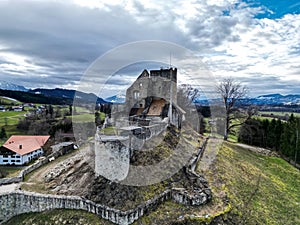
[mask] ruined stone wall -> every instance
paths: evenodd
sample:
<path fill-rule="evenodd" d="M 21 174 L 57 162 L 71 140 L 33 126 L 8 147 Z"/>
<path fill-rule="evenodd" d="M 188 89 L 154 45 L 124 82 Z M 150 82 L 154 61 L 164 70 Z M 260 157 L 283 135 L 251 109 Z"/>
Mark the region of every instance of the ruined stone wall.
<path fill-rule="evenodd" d="M 148 97 L 153 97 L 160 98 L 164 99 L 169 102 L 170 101 L 171 89 L 171 85 L 172 87 L 172 101 L 177 104 L 177 83 L 161 77 L 154 77 L 152 78 L 144 77 L 139 79 L 138 79 L 127 89 L 126 94 L 126 103 L 127 111 L 129 112 L 136 102 L 142 103 L 144 108 L 145 107 L 144 102 L 140 102 L 140 100 L 146 99 Z M 139 98 L 137 99 L 133 98 L 135 97 L 134 93 L 136 92 L 140 93 L 139 94 Z"/>
<path fill-rule="evenodd" d="M 147 77 L 143 77 L 143 78 L 138 79 L 127 89 L 126 94 L 126 111 L 129 112 L 130 112 L 130 110 L 134 105 L 137 102 L 142 99 L 144 99 L 149 96 L 148 93 L 149 81 L 151 80 Z M 136 99 L 134 95 L 134 92 L 139 92 L 139 98 Z"/>
<path fill-rule="evenodd" d="M 191 159 L 188 164 L 190 169 L 191 169 L 192 172 L 194 172 L 196 168 L 197 164 L 199 160 L 202 156 L 207 144 L 208 140 L 208 138 L 205 138 L 203 143 L 200 147 L 197 152 Z"/>
<path fill-rule="evenodd" d="M 129 171 L 130 157 L 131 154 L 129 146 L 129 142 L 128 138 L 123 138 L 119 136 L 101 136 L 99 142 L 96 137 L 95 146 L 95 172 L 97 176 L 100 175 L 106 178 L 111 180 L 115 180 L 119 181 L 125 179 Z"/>
<path fill-rule="evenodd" d="M 107 207 L 102 205 L 96 204 L 94 202 L 74 196 L 63 196 L 47 195 L 25 192 L 16 192 L 0 195 L 0 221 L 3 222 L 16 215 L 29 212 L 41 212 L 46 210 L 55 209 L 73 209 L 84 210 L 98 215 L 115 223 L 120 224 L 128 224 L 125 214 L 118 210 Z"/>
<path fill-rule="evenodd" d="M 10 178 L 4 178 L 0 179 L 0 185 L 10 184 L 14 183 L 18 183 L 23 181 L 23 177 L 19 175 L 18 176 Z"/>
<path fill-rule="evenodd" d="M 97 204 L 91 201 L 75 196 L 62 196 L 48 195 L 26 192 L 16 192 L 5 194 L 0 195 L 0 222 L 2 223 L 8 220 L 12 217 L 21 214 L 29 212 L 41 212 L 46 210 L 57 209 L 69 209 L 84 210 L 95 214 L 114 223 L 122 225 L 130 224 L 142 216 L 146 213 L 149 212 L 155 208 L 161 203 L 169 199 L 170 194 L 169 190 L 164 192 L 155 198 L 148 201 L 144 204 L 139 206 L 134 209 L 126 211 L 122 211 L 108 207 L 103 205 Z"/>
<path fill-rule="evenodd" d="M 59 209 L 67 209 L 84 210 L 95 214 L 116 224 L 123 225 L 127 225 L 132 223 L 144 215 L 154 210 L 162 203 L 168 200 L 172 200 L 178 203 L 189 205 L 201 205 L 207 203 L 209 196 L 204 191 L 199 197 L 192 196 L 185 193 L 181 190 L 175 189 L 167 189 L 165 191 L 135 208 L 127 211 L 123 211 L 92 202 L 92 201 L 75 196 L 67 196 L 49 195 L 34 193 L 19 191 L 0 195 L 0 224 L 17 215 L 30 212 L 41 212 L 46 210 Z"/>

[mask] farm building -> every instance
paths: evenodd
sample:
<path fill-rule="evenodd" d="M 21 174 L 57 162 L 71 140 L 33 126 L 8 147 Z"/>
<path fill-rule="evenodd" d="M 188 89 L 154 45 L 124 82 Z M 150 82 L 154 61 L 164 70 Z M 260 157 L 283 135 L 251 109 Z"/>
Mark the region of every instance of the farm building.
<path fill-rule="evenodd" d="M 12 135 L 3 145 L 0 149 L 0 165 L 23 165 L 42 155 L 43 155 L 44 151 L 43 152 L 43 147 L 46 143 L 50 137 L 49 135 L 47 136 L 26 136 Z"/>

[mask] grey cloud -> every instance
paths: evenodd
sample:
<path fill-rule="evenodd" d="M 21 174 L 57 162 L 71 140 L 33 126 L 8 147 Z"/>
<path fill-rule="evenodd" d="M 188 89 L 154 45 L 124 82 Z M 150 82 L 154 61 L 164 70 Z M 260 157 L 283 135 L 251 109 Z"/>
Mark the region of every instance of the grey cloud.
<path fill-rule="evenodd" d="M 201 53 L 208 53 L 213 52 L 218 55 L 214 48 L 228 42 L 239 42 L 240 38 L 239 34 L 248 31 L 253 23 L 253 16 L 259 9 L 247 8 L 246 4 L 242 6 L 238 4 L 233 6 L 228 4 L 224 6 L 207 5 L 205 1 L 199 0 L 196 5 L 198 13 L 195 18 L 186 19 L 183 15 L 178 15 L 171 6 L 181 4 L 174 0 L 164 2 L 161 10 L 145 8 L 140 2 L 134 0 L 133 5 L 136 12 L 131 14 L 120 6 L 106 6 L 110 10 L 92 9 L 66 3 L 39 1 L 13 1 L 0 1 L 0 57 L 0 79 L 10 80 L 27 87 L 59 87 L 77 85 L 82 76 L 92 62 L 99 56 L 118 45 L 134 41 L 155 39 L 173 42 Z M 295 86 L 281 80 L 277 77 L 270 75 L 262 75 L 256 79 L 254 75 L 250 74 L 241 80 L 254 90 L 263 91 L 270 90 L 273 86 L 277 90 L 296 90 L 300 83 L 295 81 Z M 147 64 L 151 68 L 151 63 L 147 62 L 146 64 L 132 65 L 115 72 L 121 77 L 115 76 L 107 84 L 115 87 L 128 84 L 129 80 L 122 79 L 131 74 L 137 75 Z M 19 66 L 16 62 L 5 60 L 5 53 L 13 53 L 26 56 L 25 62 L 33 66 L 21 71 L 13 69 L 1 70 L 1 64 L 5 63 Z M 242 71 L 254 65 L 247 62 L 230 64 L 220 60 L 211 63 L 217 70 Z M 260 44 L 261 38 L 279 45 L 281 39 L 267 32 L 262 32 L 257 35 L 257 38 L 249 41 Z M 129 54 L 123 52 L 115 56 L 114 60 L 128 59 L 139 52 L 149 51 L 149 48 L 132 50 Z M 178 28 L 176 24 L 177 20 L 184 20 L 187 30 L 183 31 Z M 299 45 L 289 51 L 293 55 L 299 55 Z M 100 76 L 96 70 L 91 72 L 93 76 Z M 273 64 L 285 63 L 286 58 Z M 165 49 L 161 49 L 157 54 L 163 54 Z M 104 80 L 106 76 L 101 76 L 99 80 Z M 114 66 L 108 62 L 107 67 Z M 40 77 L 45 74 L 49 77 Z M 153 67 L 159 65 L 154 63 Z"/>
<path fill-rule="evenodd" d="M 292 85 L 290 81 L 284 81 L 282 80 L 278 77 L 272 75 L 260 74 L 253 74 L 253 76 L 239 78 L 238 80 L 244 84 L 249 90 L 249 94 L 255 97 L 255 96 L 265 94 L 270 94 L 270 89 L 274 93 L 288 94 L 293 93 L 300 93 L 299 87 L 300 85 L 300 81 L 294 81 Z"/>
<path fill-rule="evenodd" d="M 54 2 L 47 2 L 25 1 L 23 2 L 15 1 L 0 2 L 0 31 L 1 29 L 0 41 L 5 47 L 5 51 L 0 52 L 3 56 L 7 52 L 24 55 L 30 57 L 27 62 L 43 68 L 35 72 L 29 71 L 28 77 L 34 77 L 41 73 L 51 75 L 51 79 L 61 81 L 62 77 L 66 79 L 79 80 L 78 71 L 83 73 L 92 62 L 100 55 L 112 48 L 120 44 L 133 41 L 149 39 L 153 39 L 173 41 L 179 43 L 186 38 L 174 27 L 170 26 L 162 27 L 148 26 L 144 24 L 140 24 L 127 12 L 119 6 L 110 6 L 110 11 L 91 9 L 74 5 Z"/>

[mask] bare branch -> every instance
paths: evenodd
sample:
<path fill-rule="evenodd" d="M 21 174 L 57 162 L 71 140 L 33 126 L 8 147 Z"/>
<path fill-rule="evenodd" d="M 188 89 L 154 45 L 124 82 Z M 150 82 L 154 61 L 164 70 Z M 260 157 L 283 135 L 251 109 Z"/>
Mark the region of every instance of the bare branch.
<path fill-rule="evenodd" d="M 227 140 L 230 130 L 234 127 L 242 124 L 242 122 L 237 124 L 231 124 L 231 120 L 238 118 L 237 114 L 241 112 L 240 111 L 236 106 L 237 102 L 241 100 L 242 98 L 246 96 L 247 92 L 247 88 L 242 85 L 241 84 L 241 83 L 235 81 L 231 78 L 226 78 L 217 86 L 217 90 L 220 94 L 224 103 L 226 112 L 226 120 L 225 129 L 224 140 Z"/>

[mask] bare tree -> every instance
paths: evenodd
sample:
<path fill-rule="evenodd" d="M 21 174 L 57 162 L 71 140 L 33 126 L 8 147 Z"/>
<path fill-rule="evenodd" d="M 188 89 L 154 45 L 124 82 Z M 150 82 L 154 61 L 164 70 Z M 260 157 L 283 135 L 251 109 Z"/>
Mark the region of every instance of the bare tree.
<path fill-rule="evenodd" d="M 227 140 L 230 132 L 233 128 L 242 124 L 243 124 L 249 115 L 249 114 L 242 113 L 240 109 L 236 107 L 236 104 L 246 95 L 247 91 L 246 87 L 237 82 L 231 78 L 227 78 L 217 85 L 217 90 L 220 94 L 225 105 L 225 127 L 224 140 Z M 238 119 L 242 119 L 242 121 L 236 121 L 233 123 L 234 120 L 240 120 Z"/>

